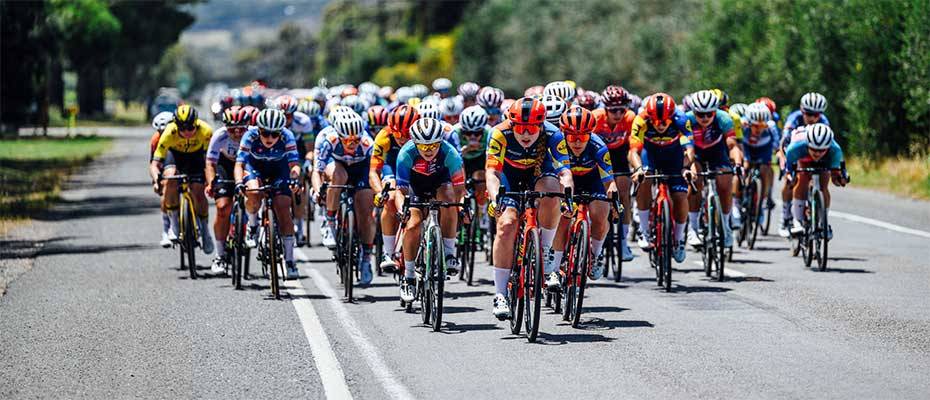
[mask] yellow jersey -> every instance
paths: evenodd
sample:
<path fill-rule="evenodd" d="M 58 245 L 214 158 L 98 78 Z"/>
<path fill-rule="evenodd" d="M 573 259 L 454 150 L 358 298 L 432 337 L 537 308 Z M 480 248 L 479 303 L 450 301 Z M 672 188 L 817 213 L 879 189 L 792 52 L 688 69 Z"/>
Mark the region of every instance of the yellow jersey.
<path fill-rule="evenodd" d="M 155 149 L 153 156 L 153 160 L 164 161 L 169 149 L 170 150 L 183 153 L 195 153 L 207 150 L 212 136 L 212 126 L 199 119 L 195 123 L 196 131 L 190 138 L 183 138 L 178 130 L 177 125 L 173 122 L 168 124 L 161 136 Z"/>

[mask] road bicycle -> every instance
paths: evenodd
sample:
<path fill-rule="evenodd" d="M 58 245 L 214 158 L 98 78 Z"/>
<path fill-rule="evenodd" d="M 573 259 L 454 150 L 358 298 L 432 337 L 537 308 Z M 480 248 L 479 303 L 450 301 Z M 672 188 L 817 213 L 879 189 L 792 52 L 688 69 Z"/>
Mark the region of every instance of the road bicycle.
<path fill-rule="evenodd" d="M 273 206 L 273 198 L 279 190 L 279 185 L 264 185 L 254 189 L 244 189 L 248 192 L 262 192 L 263 196 L 260 211 L 260 222 L 257 245 L 257 257 L 262 265 L 263 275 L 269 279 L 271 292 L 274 299 L 280 299 L 280 280 L 286 280 L 283 243 L 280 232 L 277 216 Z"/>
<path fill-rule="evenodd" d="M 740 186 L 740 192 L 741 194 L 739 204 L 742 217 L 744 222 L 737 233 L 737 242 L 741 247 L 745 243 L 747 248 L 753 249 L 758 236 L 759 232 L 764 230 L 764 225 L 762 219 L 770 220 L 771 212 L 771 207 L 768 207 L 768 217 L 763 214 L 765 207 L 763 203 L 766 199 L 762 196 L 764 189 L 762 182 L 762 178 L 758 163 L 752 163 L 745 177 L 741 177 L 737 181 Z"/>
<path fill-rule="evenodd" d="M 839 168 L 807 167 L 795 169 L 799 172 L 811 173 L 811 182 L 808 189 L 808 196 L 805 206 L 805 220 L 803 221 L 804 231 L 792 239 L 792 249 L 795 254 L 802 253 L 805 267 L 811 267 L 814 259 L 818 261 L 817 267 L 819 271 L 825 271 L 828 260 L 829 243 L 831 234 L 825 202 L 820 186 L 821 173 L 844 170 Z"/>
<path fill-rule="evenodd" d="M 664 288 L 666 292 L 671 292 L 672 273 L 671 262 L 674 243 L 673 232 L 673 222 L 671 216 L 671 199 L 668 180 L 681 177 L 681 175 L 665 174 L 643 175 L 643 179 L 650 179 L 654 181 L 654 194 L 651 206 L 650 221 L 640 221 L 640 223 L 649 223 L 649 241 L 652 247 L 648 249 L 650 266 L 655 270 L 657 285 Z M 634 189 L 634 198 L 639 189 L 638 184 Z"/>
<path fill-rule="evenodd" d="M 618 201 L 612 201 L 613 208 L 609 218 L 609 228 L 607 236 L 605 240 L 604 249 L 605 268 L 604 277 L 607 277 L 609 273 L 613 273 L 615 282 L 620 282 L 622 276 L 623 258 L 622 246 L 624 241 L 628 239 L 622 235 L 623 231 L 623 218 L 624 208 Z M 632 175 L 632 173 L 613 173 L 613 177 L 627 177 Z M 634 226 L 633 231 L 638 231 Z"/>
<path fill-rule="evenodd" d="M 236 192 L 233 197 L 232 211 L 230 214 L 230 227 L 225 244 L 227 251 L 227 263 L 230 267 L 231 272 L 232 286 L 237 290 L 241 290 L 243 275 L 248 276 L 251 249 L 249 249 L 245 242 L 248 219 L 245 207 L 245 198 L 243 194 Z M 229 184 L 235 184 L 235 180 L 217 179 L 216 184 L 220 185 Z"/>
<path fill-rule="evenodd" d="M 201 176 L 189 176 L 185 174 L 171 176 L 162 178 L 167 181 L 176 181 L 179 183 L 180 203 L 180 231 L 176 244 L 179 249 L 180 261 L 180 269 L 188 268 L 191 279 L 197 279 L 195 249 L 199 247 L 200 235 L 190 185 L 194 183 L 203 183 L 205 179 Z"/>
<path fill-rule="evenodd" d="M 477 252 L 484 242 L 484 232 L 480 227 L 481 212 L 480 212 L 475 193 L 475 186 L 485 181 L 470 178 L 466 180 L 466 194 L 462 202 L 468 206 L 462 209 L 473 212 L 473 218 L 460 218 L 461 223 L 458 234 L 457 247 L 457 253 L 459 261 L 461 265 L 460 280 L 466 281 L 468 286 L 472 286 L 474 278 L 474 265 Z"/>
<path fill-rule="evenodd" d="M 580 193 L 571 197 L 575 207 L 574 215 L 568 232 L 567 251 L 562 263 L 562 291 L 560 295 L 562 303 L 562 320 L 571 322 L 572 327 L 577 328 L 580 323 L 585 291 L 588 275 L 597 255 L 592 255 L 590 227 L 589 204 L 594 201 L 608 201 L 603 197 Z M 616 203 L 616 197 L 612 200 Z"/>
<path fill-rule="evenodd" d="M 725 245 L 725 229 L 724 225 L 730 222 L 723 217 L 722 207 L 716 186 L 716 177 L 723 175 L 732 175 L 733 171 L 712 171 L 705 165 L 704 171 L 697 174 L 703 181 L 700 210 L 701 214 L 699 230 L 702 240 L 701 250 L 702 254 L 702 259 L 705 275 L 722 282 L 725 278 L 724 272 L 727 255 L 727 249 Z"/>
<path fill-rule="evenodd" d="M 343 294 L 346 300 L 350 302 L 354 301 L 353 293 L 354 283 L 359 277 L 360 270 L 359 265 L 359 255 L 361 251 L 361 243 L 356 231 L 356 219 L 354 203 L 354 196 L 357 188 L 352 185 L 334 185 L 330 184 L 327 188 L 341 189 L 338 209 L 336 215 L 335 228 L 333 233 L 336 240 L 336 247 L 334 251 L 333 258 L 337 265 L 337 273 L 344 290 Z M 326 193 L 327 189 L 323 189 L 320 193 Z M 325 202 L 325 196 L 321 197 Z"/>

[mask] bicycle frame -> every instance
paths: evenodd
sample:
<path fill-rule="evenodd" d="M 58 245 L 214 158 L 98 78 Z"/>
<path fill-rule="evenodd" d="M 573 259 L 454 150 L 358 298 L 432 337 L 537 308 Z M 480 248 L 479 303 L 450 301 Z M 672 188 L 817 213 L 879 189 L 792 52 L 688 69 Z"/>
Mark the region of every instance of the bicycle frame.
<path fill-rule="evenodd" d="M 198 244 L 201 235 L 196 220 L 192 221 L 190 219 L 196 219 L 196 212 L 193 198 L 191 194 L 190 184 L 201 179 L 198 179 L 185 174 L 181 174 L 162 178 L 167 181 L 178 181 L 179 185 L 179 220 L 180 230 L 178 238 L 178 242 L 180 251 L 180 266 L 182 270 L 185 265 L 185 254 L 187 255 L 186 260 L 191 279 L 197 279 L 196 266 L 196 259 L 194 251 Z"/>

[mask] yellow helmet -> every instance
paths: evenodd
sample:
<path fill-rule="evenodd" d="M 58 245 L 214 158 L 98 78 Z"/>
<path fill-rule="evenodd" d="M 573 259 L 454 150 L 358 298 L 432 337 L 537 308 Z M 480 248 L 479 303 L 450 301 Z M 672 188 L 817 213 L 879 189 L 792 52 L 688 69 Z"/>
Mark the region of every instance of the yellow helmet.
<path fill-rule="evenodd" d="M 409 99 L 408 98 L 407 104 L 412 107 L 416 107 L 421 101 L 422 100 L 418 97 L 413 97 Z"/>
<path fill-rule="evenodd" d="M 718 107 L 723 108 L 727 107 L 728 105 L 728 101 L 729 99 L 727 93 L 723 91 L 724 90 L 717 88 L 713 88 L 715 89 L 710 89 L 717 97 L 719 101 L 718 106 Z"/>
<path fill-rule="evenodd" d="M 188 104 L 184 104 L 177 108 L 174 114 L 174 123 L 180 128 L 187 127 L 188 129 L 194 126 L 195 123 L 198 118 L 197 110 Z"/>
<path fill-rule="evenodd" d="M 575 81 L 571 80 L 565 80 L 564 82 L 568 84 L 572 89 L 576 89 L 577 87 L 577 85 Z"/>

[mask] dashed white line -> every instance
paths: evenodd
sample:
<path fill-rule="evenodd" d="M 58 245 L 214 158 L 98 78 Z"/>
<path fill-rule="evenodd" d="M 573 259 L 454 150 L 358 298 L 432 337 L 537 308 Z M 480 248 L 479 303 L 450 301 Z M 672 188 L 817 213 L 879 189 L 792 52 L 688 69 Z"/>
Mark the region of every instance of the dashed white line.
<path fill-rule="evenodd" d="M 412 394 L 393 372 L 378 352 L 378 350 L 364 334 L 346 308 L 341 299 L 341 295 L 334 289 L 326 278 L 317 269 L 304 269 L 309 273 L 315 284 L 324 296 L 328 297 L 337 318 L 368 364 L 374 375 L 382 385 L 390 398 L 403 400 L 415 398 Z M 306 255 L 299 249 L 295 249 L 295 253 L 299 258 L 307 259 Z"/>
<path fill-rule="evenodd" d="M 748 275 L 744 273 L 725 266 L 724 271 L 724 275 L 729 277 L 740 278 L 745 277 Z M 701 266 L 703 269 L 703 263 L 704 262 L 695 260 L 696 261 L 691 261 L 696 265 Z"/>
<path fill-rule="evenodd" d="M 930 238 L 930 232 L 909 228 L 886 222 L 853 214 L 846 213 L 834 210 L 830 210 L 828 216 L 837 217 L 855 222 L 858 222 L 886 229 L 898 232 L 917 236 L 926 238 Z"/>

